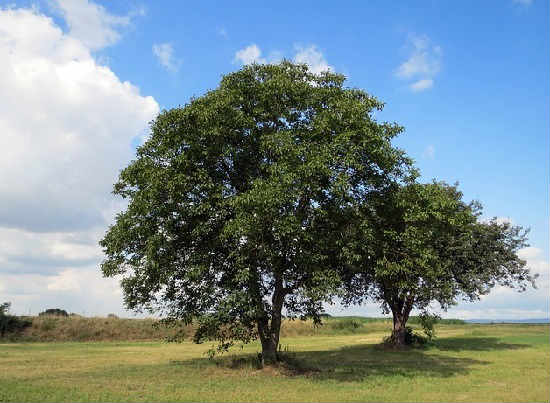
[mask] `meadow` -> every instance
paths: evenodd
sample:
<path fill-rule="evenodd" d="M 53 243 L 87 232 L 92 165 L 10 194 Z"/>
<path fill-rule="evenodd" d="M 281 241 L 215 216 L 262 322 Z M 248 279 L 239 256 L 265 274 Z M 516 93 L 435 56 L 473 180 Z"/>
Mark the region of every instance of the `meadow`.
<path fill-rule="evenodd" d="M 261 348 L 256 344 L 233 348 L 228 354 L 210 360 L 205 354 L 212 344 L 170 343 L 159 341 L 142 341 L 28 342 L 34 331 L 28 328 L 27 342 L 9 342 L 0 344 L 0 401 L 241 401 L 245 402 L 260 401 L 472 401 L 495 402 L 516 401 L 537 402 L 548 401 L 550 393 L 550 325 L 502 324 L 439 324 L 437 339 L 426 347 L 396 351 L 385 348 L 380 342 L 390 329 L 389 320 L 370 321 L 348 318 L 328 321 L 322 328 L 313 327 L 311 322 L 287 321 L 282 329 L 281 351 L 285 361 L 278 366 L 259 369 L 256 357 Z M 145 322 L 133 320 L 124 326 L 149 328 Z M 36 339 L 40 323 L 33 324 Z M 46 328 L 52 333 L 55 329 L 50 323 Z M 124 319 L 103 318 L 104 322 Z"/>

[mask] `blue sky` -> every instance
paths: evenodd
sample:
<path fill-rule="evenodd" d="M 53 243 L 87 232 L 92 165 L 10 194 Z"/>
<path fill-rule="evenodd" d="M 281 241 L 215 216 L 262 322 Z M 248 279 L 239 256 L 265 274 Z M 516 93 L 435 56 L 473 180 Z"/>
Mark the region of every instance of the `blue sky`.
<path fill-rule="evenodd" d="M 548 317 L 549 269 L 549 139 L 550 83 L 548 2 L 540 0 L 385 2 L 227 2 L 117 2 L 74 0 L 0 2 L 0 58 L 7 61 L 0 69 L 0 91 L 9 107 L 0 109 L 0 147 L 5 155 L 0 165 L 0 294 L 18 313 L 34 313 L 53 306 L 88 314 L 124 313 L 117 283 L 100 277 L 98 267 L 102 255 L 96 243 L 123 204 L 108 194 L 119 169 L 127 164 L 147 130 L 147 123 L 162 109 L 180 105 L 216 86 L 221 76 L 251 62 L 273 62 L 285 58 L 308 63 L 314 72 L 329 68 L 348 77 L 347 85 L 362 88 L 387 103 L 379 119 L 399 122 L 407 130 L 396 142 L 414 158 L 426 182 L 433 178 L 459 183 L 467 200 L 481 200 L 487 217 L 496 216 L 530 228 L 530 247 L 520 253 L 540 276 L 539 289 L 520 294 L 499 288 L 477 304 L 460 304 L 445 315 L 466 318 L 509 318 Z M 379 314 L 377 306 L 368 305 L 343 311 L 336 307 L 328 308 L 334 313 Z"/>

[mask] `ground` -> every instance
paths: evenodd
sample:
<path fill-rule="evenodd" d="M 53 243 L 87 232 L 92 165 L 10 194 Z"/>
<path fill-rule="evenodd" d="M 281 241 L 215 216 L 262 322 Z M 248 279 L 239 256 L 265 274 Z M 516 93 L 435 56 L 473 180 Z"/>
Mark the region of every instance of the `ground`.
<path fill-rule="evenodd" d="M 235 349 L 224 357 L 210 360 L 204 354 L 211 344 L 147 342 L 0 343 L 0 401 L 293 401 L 441 401 L 548 402 L 550 394 L 550 326 L 546 325 L 440 325 L 437 340 L 427 348 L 396 351 L 384 349 L 380 343 L 387 330 L 379 326 L 357 334 L 284 337 L 281 343 L 287 363 L 278 367 L 259 369 L 254 365 L 259 346 L 255 344 Z"/>

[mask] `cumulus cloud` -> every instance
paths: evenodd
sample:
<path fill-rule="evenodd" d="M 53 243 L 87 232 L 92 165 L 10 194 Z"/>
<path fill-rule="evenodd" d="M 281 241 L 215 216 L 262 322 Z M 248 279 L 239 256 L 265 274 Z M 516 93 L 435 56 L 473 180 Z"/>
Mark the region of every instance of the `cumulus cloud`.
<path fill-rule="evenodd" d="M 317 74 L 328 70 L 332 70 L 332 67 L 328 64 L 323 55 L 315 45 L 304 47 L 296 44 L 294 48 L 295 54 L 292 60 L 296 63 L 300 63 L 307 64 L 311 72 Z M 277 50 L 270 52 L 267 58 L 263 57 L 261 49 L 255 43 L 235 52 L 234 61 L 244 65 L 248 64 L 257 63 L 263 64 L 268 63 L 276 63 L 283 59 L 283 53 Z"/>
<path fill-rule="evenodd" d="M 117 29 L 130 25 L 131 19 L 130 15 L 122 16 L 118 16 L 110 14 L 102 6 L 86 0 L 53 0 L 54 5 L 64 18 L 69 28 L 69 33 L 71 37 L 79 40 L 90 50 L 97 50 L 113 44 L 119 40 L 121 36 Z M 144 14 L 143 8 L 138 11 L 138 14 Z"/>
<path fill-rule="evenodd" d="M 496 222 L 501 225 L 506 223 L 509 224 L 514 224 L 514 221 L 509 217 L 496 217 Z"/>
<path fill-rule="evenodd" d="M 0 222 L 2 226 L 37 231 L 51 231 L 88 228 L 103 221 L 102 211 L 109 202 L 108 194 L 118 171 L 132 156 L 131 140 L 147 127 L 147 122 L 158 113 L 159 106 L 152 97 L 141 96 L 138 88 L 127 82 L 123 82 L 107 67 L 98 65 L 90 54 L 90 50 L 79 40 L 63 33 L 50 19 L 31 10 L 19 9 L 7 9 L 0 12 L 0 91 L 5 99 L 11 99 L 0 111 L 0 149 L 5 152 L 0 161 Z"/>
<path fill-rule="evenodd" d="M 98 262 L 101 257 L 101 252 L 97 246 L 102 230 L 98 227 L 78 232 L 35 232 L 19 229 L 0 227 L 0 271 L 4 273 L 39 274 L 53 275 L 63 268 L 89 265 Z"/>
<path fill-rule="evenodd" d="M 439 46 L 432 45 L 431 40 L 425 35 L 420 36 L 410 35 L 408 41 L 408 46 L 410 49 L 410 57 L 398 67 L 395 72 L 395 76 L 404 80 L 415 80 L 409 84 L 409 88 L 414 92 L 419 92 L 433 87 L 434 82 L 433 78 L 438 74 L 441 68 L 441 61 L 442 51 Z"/>
<path fill-rule="evenodd" d="M 315 45 L 312 45 L 308 47 L 295 46 L 296 53 L 293 60 L 297 63 L 302 63 L 308 65 L 311 72 L 316 74 L 333 69 L 328 64 L 323 55 Z"/>
<path fill-rule="evenodd" d="M 158 44 L 154 44 L 152 48 L 153 53 L 157 58 L 160 64 L 167 70 L 171 72 L 175 72 L 179 70 L 180 61 L 175 58 L 173 47 L 171 43 L 162 43 Z"/>
<path fill-rule="evenodd" d="M 525 247 L 518 251 L 518 256 L 522 259 L 526 260 L 530 260 L 539 259 L 540 258 L 542 254 L 542 250 L 538 248 L 534 247 Z"/>
<path fill-rule="evenodd" d="M 266 59 L 261 57 L 262 52 L 256 44 L 252 44 L 240 50 L 235 53 L 234 61 L 239 62 L 244 65 L 256 63 L 262 64 L 267 63 Z"/>
<path fill-rule="evenodd" d="M 431 79 L 422 79 L 410 84 L 410 88 L 413 92 L 417 92 L 425 90 L 430 88 L 433 87 L 433 80 Z"/>
<path fill-rule="evenodd" d="M 22 275 L 0 273 L 0 282 L 8 285 L 2 296 L 5 300 L 12 302 L 12 312 L 16 314 L 36 314 L 48 308 L 61 308 L 71 312 L 89 315 L 106 315 L 111 312 L 121 316 L 131 315 L 122 308 L 122 294 L 117 279 L 109 278 L 102 278 L 98 273 L 97 266 L 91 266 L 65 269 L 51 276 L 39 274 L 28 274 Z"/>
<path fill-rule="evenodd" d="M 0 97 L 11 100 L 0 109 L 0 149 L 3 153 L 0 159 L 0 282 L 4 286 L 3 296 L 14 303 L 14 311 L 32 295 L 36 302 L 44 298 L 52 301 L 58 296 L 60 306 L 63 295 L 55 292 L 66 291 L 82 271 L 81 285 L 103 284 L 97 265 L 102 257 L 97 243 L 115 211 L 122 203 L 113 199 L 110 192 L 119 170 L 127 164 L 134 154 L 132 142 L 146 131 L 148 122 L 156 116 L 160 108 L 154 98 L 141 95 L 137 87 L 118 78 L 109 68 L 98 64 L 91 52 L 120 39 L 114 27 L 126 25 L 126 18 L 111 16 L 101 7 L 89 2 L 59 1 L 70 30 L 66 33 L 49 18 L 34 9 L 0 8 Z M 77 299 L 83 304 L 92 303 L 93 293 L 85 286 Z M 70 281 L 56 278 L 69 271 L 73 274 Z M 86 11 L 91 14 L 88 21 L 85 17 Z"/>

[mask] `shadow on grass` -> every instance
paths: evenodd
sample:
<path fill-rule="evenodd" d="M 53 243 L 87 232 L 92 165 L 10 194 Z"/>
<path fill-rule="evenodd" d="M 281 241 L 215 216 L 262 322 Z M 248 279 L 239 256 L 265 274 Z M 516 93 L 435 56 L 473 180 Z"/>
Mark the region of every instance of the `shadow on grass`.
<path fill-rule="evenodd" d="M 530 347 L 528 344 L 520 344 L 504 343 L 499 341 L 499 338 L 495 337 L 453 337 L 449 338 L 438 339 L 435 343 L 436 348 L 442 351 L 486 351 L 509 350 L 515 350 Z"/>
<path fill-rule="evenodd" d="M 409 350 L 394 351 L 384 349 L 379 346 L 368 345 L 364 346 L 345 347 L 335 351 L 322 351 L 300 352 L 291 357 L 286 363 L 291 375 L 304 375 L 317 380 L 335 380 L 345 382 L 361 381 L 369 377 L 393 377 L 398 376 L 410 378 L 420 375 L 441 378 L 445 378 L 460 374 L 468 373 L 470 366 L 487 364 L 489 362 L 468 358 L 460 358 L 431 353 L 427 354 L 426 350 L 413 349 Z"/>
<path fill-rule="evenodd" d="M 399 350 L 389 350 L 380 345 L 358 345 L 322 351 L 288 352 L 281 353 L 282 361 L 276 369 L 281 375 L 290 376 L 301 376 L 320 381 L 327 380 L 333 380 L 343 382 L 358 382 L 370 377 L 393 377 L 397 376 L 412 378 L 419 375 L 440 378 L 448 378 L 456 375 L 467 374 L 472 366 L 486 365 L 491 362 L 465 357 L 455 357 L 444 354 L 448 351 L 484 351 L 513 350 L 527 347 L 529 345 L 501 343 L 498 338 L 488 337 L 476 337 L 474 338 L 447 338 L 437 340 L 434 345 L 427 348 Z M 259 369 L 257 355 L 251 354 L 238 355 L 219 357 L 212 360 L 205 358 L 186 361 L 171 361 L 175 365 L 187 365 L 195 367 L 216 366 L 231 369 Z"/>

